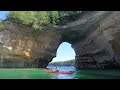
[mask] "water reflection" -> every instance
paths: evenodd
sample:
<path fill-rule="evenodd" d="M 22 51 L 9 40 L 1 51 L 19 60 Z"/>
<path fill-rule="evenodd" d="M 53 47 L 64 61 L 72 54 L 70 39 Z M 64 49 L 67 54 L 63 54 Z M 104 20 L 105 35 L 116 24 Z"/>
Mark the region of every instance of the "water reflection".
<path fill-rule="evenodd" d="M 73 75 L 61 74 L 57 74 L 59 75 L 54 75 L 52 79 L 73 79 Z"/>

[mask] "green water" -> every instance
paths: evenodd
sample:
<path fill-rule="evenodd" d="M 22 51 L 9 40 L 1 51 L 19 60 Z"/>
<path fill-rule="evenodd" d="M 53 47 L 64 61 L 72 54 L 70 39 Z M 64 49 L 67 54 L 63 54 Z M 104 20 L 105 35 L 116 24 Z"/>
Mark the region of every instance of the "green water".
<path fill-rule="evenodd" d="M 43 69 L 31 68 L 25 68 L 21 69 L 0 69 L 0 79 L 50 79 L 52 75 L 53 74 L 49 73 L 43 72 Z"/>
<path fill-rule="evenodd" d="M 120 79 L 120 70 L 118 69 L 78 69 L 80 70 L 75 70 L 77 71 L 74 76 L 74 78 L 79 79 Z"/>
<path fill-rule="evenodd" d="M 75 73 L 71 75 L 67 74 L 57 74 L 49 73 L 42 71 L 45 69 L 41 68 L 21 68 L 5 69 L 7 68 L 0 69 L 0 79 L 120 79 L 120 70 L 118 69 L 77 69 L 74 67 L 67 67 L 61 66 L 63 67 L 58 67 L 60 71 L 75 71 Z M 53 68 L 54 67 L 49 67 L 49 69 Z"/>

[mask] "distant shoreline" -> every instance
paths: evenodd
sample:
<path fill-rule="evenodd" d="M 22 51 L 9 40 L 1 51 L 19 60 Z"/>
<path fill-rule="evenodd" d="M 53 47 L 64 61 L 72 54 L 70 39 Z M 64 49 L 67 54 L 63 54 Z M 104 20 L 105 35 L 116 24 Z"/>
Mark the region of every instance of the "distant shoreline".
<path fill-rule="evenodd" d="M 69 61 L 64 61 L 52 62 L 49 63 L 49 66 L 74 66 L 75 60 L 67 60 Z"/>

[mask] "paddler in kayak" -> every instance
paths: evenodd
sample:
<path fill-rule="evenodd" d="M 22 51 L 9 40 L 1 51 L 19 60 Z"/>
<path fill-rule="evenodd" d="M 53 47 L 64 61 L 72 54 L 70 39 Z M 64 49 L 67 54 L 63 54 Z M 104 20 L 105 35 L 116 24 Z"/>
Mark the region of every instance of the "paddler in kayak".
<path fill-rule="evenodd" d="M 58 66 L 57 68 L 56 66 L 53 70 L 54 72 L 56 72 L 54 71 L 59 72 Z"/>

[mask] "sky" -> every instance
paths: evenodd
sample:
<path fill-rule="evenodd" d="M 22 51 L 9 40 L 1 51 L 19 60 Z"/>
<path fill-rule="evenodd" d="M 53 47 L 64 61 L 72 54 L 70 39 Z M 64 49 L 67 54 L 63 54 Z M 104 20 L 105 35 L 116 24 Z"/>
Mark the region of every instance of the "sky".
<path fill-rule="evenodd" d="M 66 42 L 63 42 L 59 47 L 57 51 L 57 55 L 55 56 L 58 56 L 54 58 L 52 62 L 60 61 L 64 61 L 68 60 L 75 59 L 75 53 L 72 47 L 70 46 L 72 45 Z"/>
<path fill-rule="evenodd" d="M 75 53 L 72 47 L 70 46 L 72 45 L 66 42 L 63 42 L 59 47 L 57 51 L 57 55 L 56 56 L 52 61 L 53 62 L 60 61 L 64 61 L 68 60 L 75 59 Z M 0 11 L 0 17 L 2 20 L 6 19 L 6 14 L 9 12 L 7 11 Z"/>
<path fill-rule="evenodd" d="M 9 12 L 7 11 L 0 11 L 0 17 L 2 20 L 6 19 L 6 14 Z"/>

